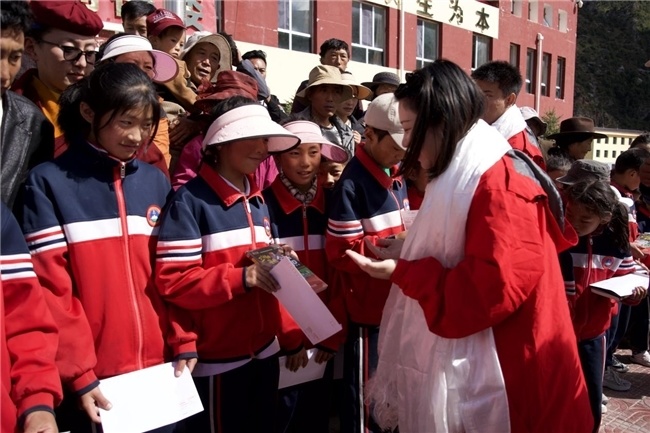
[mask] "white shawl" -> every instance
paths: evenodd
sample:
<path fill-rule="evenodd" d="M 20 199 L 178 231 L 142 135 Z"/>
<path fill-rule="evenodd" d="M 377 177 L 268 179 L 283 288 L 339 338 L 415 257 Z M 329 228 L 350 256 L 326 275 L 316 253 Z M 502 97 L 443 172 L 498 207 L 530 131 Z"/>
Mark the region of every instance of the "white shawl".
<path fill-rule="evenodd" d="M 368 386 L 368 399 L 374 406 L 374 414 L 381 427 L 393 427 L 399 425 L 400 433 L 419 433 L 424 432 L 449 433 L 497 432 L 506 433 L 510 431 L 507 397 L 491 328 L 464 338 L 448 339 L 436 335 L 429 331 L 421 308 L 417 301 L 405 296 L 398 286 L 393 285 L 384 310 L 380 330 L 378 370 Z M 446 268 L 452 268 L 463 259 L 467 216 L 479 179 L 491 167 L 511 148 L 498 131 L 480 120 L 459 143 L 450 166 L 442 175 L 428 184 L 422 205 L 406 239 L 401 255 L 406 261 L 433 256 Z"/>
<path fill-rule="evenodd" d="M 505 111 L 503 115 L 492 124 L 493 127 L 497 129 L 506 140 L 526 129 L 527 125 L 520 110 L 516 105 L 512 105 Z"/>

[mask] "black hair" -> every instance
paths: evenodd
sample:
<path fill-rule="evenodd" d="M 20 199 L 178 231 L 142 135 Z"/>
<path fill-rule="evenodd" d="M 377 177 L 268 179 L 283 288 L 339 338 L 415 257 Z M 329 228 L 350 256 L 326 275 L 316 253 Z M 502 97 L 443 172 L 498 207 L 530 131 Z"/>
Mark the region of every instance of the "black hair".
<path fill-rule="evenodd" d="M 321 44 L 320 49 L 320 53 L 319 55 L 321 58 L 324 57 L 329 50 L 333 50 L 337 51 L 342 49 L 345 50 L 350 57 L 349 45 L 344 41 L 334 38 L 332 38 L 327 40 Z"/>
<path fill-rule="evenodd" d="M 611 216 L 611 220 L 606 224 L 603 234 L 605 235 L 609 234 L 614 244 L 623 251 L 628 252 L 630 248 L 629 236 L 628 213 L 626 206 L 619 201 L 619 199 L 607 181 L 595 179 L 589 179 L 580 181 L 565 188 L 564 193 L 566 198 L 569 203 L 577 203 L 583 206 L 591 212 L 598 215 L 601 219 Z"/>
<path fill-rule="evenodd" d="M 475 80 L 484 81 L 490 83 L 497 83 L 502 93 L 506 97 L 512 93 L 518 95 L 521 89 L 523 82 L 521 74 L 518 68 L 505 61 L 494 61 L 483 64 L 472 72 L 471 77 Z"/>
<path fill-rule="evenodd" d="M 70 86 L 63 92 L 59 100 L 60 109 L 57 121 L 64 134 L 67 141 L 73 143 L 85 139 L 91 131 L 97 132 L 111 123 L 115 116 L 132 109 L 151 106 L 153 118 L 153 128 L 151 138 L 155 136 L 160 118 L 160 104 L 153 84 L 147 75 L 137 66 L 133 64 L 109 62 L 98 66 L 89 76 Z M 93 125 L 89 124 L 81 115 L 80 110 L 81 102 L 85 102 L 94 112 Z M 110 113 L 110 117 L 105 123 L 100 123 L 105 115 Z"/>
<path fill-rule="evenodd" d="M 563 154 L 557 155 L 549 155 L 546 161 L 546 171 L 549 172 L 553 171 L 560 170 L 568 171 L 572 165 L 572 161 L 567 157 Z"/>
<path fill-rule="evenodd" d="M 122 20 L 131 19 L 138 19 L 143 16 L 147 16 L 156 11 L 156 7 L 152 4 L 146 1 L 136 0 L 131 0 L 124 3 L 121 8 L 121 14 Z"/>
<path fill-rule="evenodd" d="M 638 171 L 645 160 L 650 156 L 650 152 L 643 148 L 631 148 L 626 151 L 622 152 L 617 158 L 615 162 L 614 168 L 614 172 L 620 174 L 624 173 L 630 169 Z"/>
<path fill-rule="evenodd" d="M 440 134 L 440 140 L 436 140 L 434 164 L 428 171 L 430 180 L 440 175 L 448 168 L 458 143 L 481 117 L 484 109 L 485 99 L 480 89 L 472 79 L 456 64 L 447 60 L 439 59 L 425 67 L 407 75 L 405 83 L 400 85 L 395 92 L 395 98 L 417 114 L 411 135 L 411 139 L 403 162 L 400 168 L 400 174 L 407 173 L 415 167 L 423 147 L 427 131 L 431 129 Z"/>
<path fill-rule="evenodd" d="M 248 105 L 258 105 L 258 103 L 254 100 L 244 96 L 233 96 L 217 103 L 212 109 L 210 113 L 212 119 L 216 119 L 222 115 L 234 109 Z M 218 146 L 211 145 L 205 147 L 202 151 L 202 158 L 201 162 L 206 164 L 216 169 L 218 162 Z"/>
<path fill-rule="evenodd" d="M 26 33 L 31 27 L 33 18 L 28 3 L 25 1 L 0 1 L 0 26 L 1 30 L 10 29 L 19 33 Z"/>
<path fill-rule="evenodd" d="M 262 59 L 266 64 L 267 62 L 267 56 L 265 52 L 261 50 L 253 50 L 247 52 L 242 55 L 242 60 Z"/>
<path fill-rule="evenodd" d="M 231 61 L 234 67 L 239 65 L 237 64 L 239 56 L 238 53 L 238 48 L 236 44 L 236 43 L 231 35 L 225 32 L 221 31 L 222 32 L 218 32 L 218 34 L 224 37 L 227 41 L 230 47 L 231 53 Z"/>
<path fill-rule="evenodd" d="M 630 145 L 630 149 L 634 148 L 638 146 L 641 146 L 650 144 L 650 132 L 643 132 L 643 133 L 639 135 L 632 141 Z"/>

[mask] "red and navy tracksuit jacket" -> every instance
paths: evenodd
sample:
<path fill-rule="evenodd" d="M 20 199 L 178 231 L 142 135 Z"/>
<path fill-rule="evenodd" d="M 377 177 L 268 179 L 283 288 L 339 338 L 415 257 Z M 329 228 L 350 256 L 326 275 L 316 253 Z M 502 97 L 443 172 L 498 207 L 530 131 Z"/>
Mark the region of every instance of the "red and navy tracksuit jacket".
<path fill-rule="evenodd" d="M 152 276 L 153 256 L 158 218 L 171 189 L 168 181 L 159 170 L 135 159 L 127 162 L 115 160 L 104 151 L 85 142 L 75 143 L 57 159 L 40 165 L 30 172 L 26 185 L 23 229 L 34 263 L 34 267 L 45 293 L 46 300 L 59 327 L 60 335 L 57 363 L 64 385 L 82 394 L 98 384 L 97 378 L 104 378 L 141 369 L 168 361 L 171 357 L 165 339 L 174 344 L 176 353 L 195 352 L 191 335 L 186 342 L 188 347 L 182 348 L 170 324 L 170 313 L 155 289 Z"/>
<path fill-rule="evenodd" d="M 37 410 L 53 411 L 54 407 L 61 401 L 62 393 L 59 375 L 55 362 L 58 340 L 57 328 L 43 297 L 43 292 L 34 271 L 29 251 L 20 228 L 8 207 L 0 203 L 1 234 L 0 251 L 0 368 L 1 375 L 0 392 L 0 432 L 13 433 L 16 429 L 19 417 L 22 421 L 26 415 Z"/>
<path fill-rule="evenodd" d="M 329 269 L 325 249 L 325 234 L 327 225 L 326 201 L 324 188 L 318 187 L 315 196 L 311 203 L 305 205 L 296 198 L 287 188 L 278 176 L 273 183 L 262 192 L 270 214 L 272 235 L 277 243 L 288 245 L 298 254 L 299 260 L 321 279 L 329 284 Z M 331 287 L 317 294 L 327 306 L 330 300 Z M 311 343 L 303 336 L 303 343 L 311 348 Z M 323 342 L 331 350 L 337 350 L 339 347 L 330 347 Z"/>
<path fill-rule="evenodd" d="M 575 331 L 578 341 L 595 338 L 601 335 L 609 328 L 611 316 L 617 312 L 617 303 L 612 299 L 592 293 L 589 288 L 590 284 L 614 277 L 631 273 L 635 271 L 635 263 L 629 251 L 623 251 L 613 244 L 607 231 L 601 234 L 580 237 L 577 245 L 560 254 L 560 264 L 562 269 L 569 306 Z"/>
<path fill-rule="evenodd" d="M 247 251 L 266 246 L 272 242 L 271 225 L 266 204 L 252 177 L 247 178 L 251 189 L 248 197 L 227 183 L 213 168 L 203 163 L 197 176 L 177 191 L 164 212 L 158 240 L 156 266 L 156 279 L 159 291 L 167 301 L 183 309 L 189 319 L 191 328 L 198 336 L 199 369 L 211 363 L 219 373 L 224 364 L 238 365 L 263 352 L 267 355 L 282 329 L 281 307 L 274 296 L 258 288 L 248 288 L 245 284 L 245 267 L 253 263 L 244 255 Z M 289 351 L 301 347 L 300 335 L 280 344 Z"/>
<path fill-rule="evenodd" d="M 366 248 L 364 242 L 365 238 L 374 243 L 378 240 L 404 231 L 401 209 L 409 209 L 406 187 L 400 178 L 391 178 L 366 152 L 363 146 L 359 146 L 355 156 L 347 165 L 333 192 L 326 236 L 326 250 L 329 263 L 333 270 L 331 285 L 334 290 L 332 296 L 342 298 L 349 320 L 359 325 L 376 326 L 380 324 L 383 308 L 391 286 L 390 281 L 371 278 L 364 272 L 346 255 L 345 251 L 351 249 L 363 255 L 373 256 Z"/>

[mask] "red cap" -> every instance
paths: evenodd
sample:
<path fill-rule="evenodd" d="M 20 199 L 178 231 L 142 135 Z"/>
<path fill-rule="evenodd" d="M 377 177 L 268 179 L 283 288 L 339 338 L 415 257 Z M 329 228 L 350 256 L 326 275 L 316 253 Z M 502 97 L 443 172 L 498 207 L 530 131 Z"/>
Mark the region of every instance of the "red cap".
<path fill-rule="evenodd" d="M 181 18 L 169 10 L 163 9 L 157 9 L 156 11 L 147 16 L 146 21 L 148 35 L 158 36 L 160 34 L 166 29 L 173 26 L 177 27 L 186 28 Z"/>
<path fill-rule="evenodd" d="M 32 0 L 29 4 L 36 24 L 45 27 L 49 27 L 67 31 L 76 34 L 84 36 L 96 36 L 103 28 L 103 23 L 98 14 L 90 10 L 81 2 L 77 0 L 57 1 Z"/>
<path fill-rule="evenodd" d="M 211 83 L 211 86 L 199 92 L 197 99 L 194 105 L 203 111 L 208 111 L 219 101 L 235 96 L 243 96 L 257 101 L 258 88 L 256 80 L 246 74 L 231 70 L 227 70 L 218 73 L 216 83 Z"/>

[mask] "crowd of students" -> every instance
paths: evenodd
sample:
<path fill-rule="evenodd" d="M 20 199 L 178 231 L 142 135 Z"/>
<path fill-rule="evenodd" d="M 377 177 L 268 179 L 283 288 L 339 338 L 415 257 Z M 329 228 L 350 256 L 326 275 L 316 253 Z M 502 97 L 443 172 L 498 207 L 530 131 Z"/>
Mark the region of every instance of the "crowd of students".
<path fill-rule="evenodd" d="M 332 402 L 338 401 L 341 432 L 384 431 L 597 432 L 604 407 L 602 386 L 622 391 L 631 385 L 618 375 L 629 368 L 613 355 L 626 335 L 633 350 L 632 361 L 650 367 L 647 284 L 619 303 L 591 293 L 589 284 L 618 275 L 647 271 L 647 256 L 637 238 L 650 222 L 650 195 L 641 185 L 643 163 L 650 163 L 650 136 L 642 135 L 617 160 L 614 168 L 583 159 L 597 134 L 590 118 L 564 119 L 548 157 L 537 142 L 546 125 L 532 109 L 515 105 L 523 81 L 520 72 L 505 61 L 488 62 L 468 75 L 456 65 L 442 59 L 409 75 L 405 83 L 386 71 L 361 84 L 348 69 L 349 46 L 333 38 L 321 45 L 320 61 L 298 89 L 289 115 L 265 83 L 267 56 L 260 50 L 240 55 L 230 35 L 197 32 L 187 37 L 184 22 L 172 12 L 138 0 L 125 3 L 121 11 L 125 31 L 96 46 L 102 20 L 80 1 L 0 2 L 2 67 L 1 268 L 0 337 L 2 432 L 88 432 L 101 430 L 100 410 L 121 404 L 103 395 L 100 380 L 174 360 L 176 376 L 190 369 L 205 411 L 154 432 L 328 432 Z M 273 294 L 281 289 L 266 266 L 250 261 L 247 251 L 277 243 L 329 284 L 319 296 L 344 329 L 314 347 Z M 278 391 L 281 354 L 292 372 L 312 362 L 327 364 L 324 378 Z M 334 359 L 342 356 L 342 388 L 333 387 Z M 36 65 L 18 76 L 24 52 Z"/>

